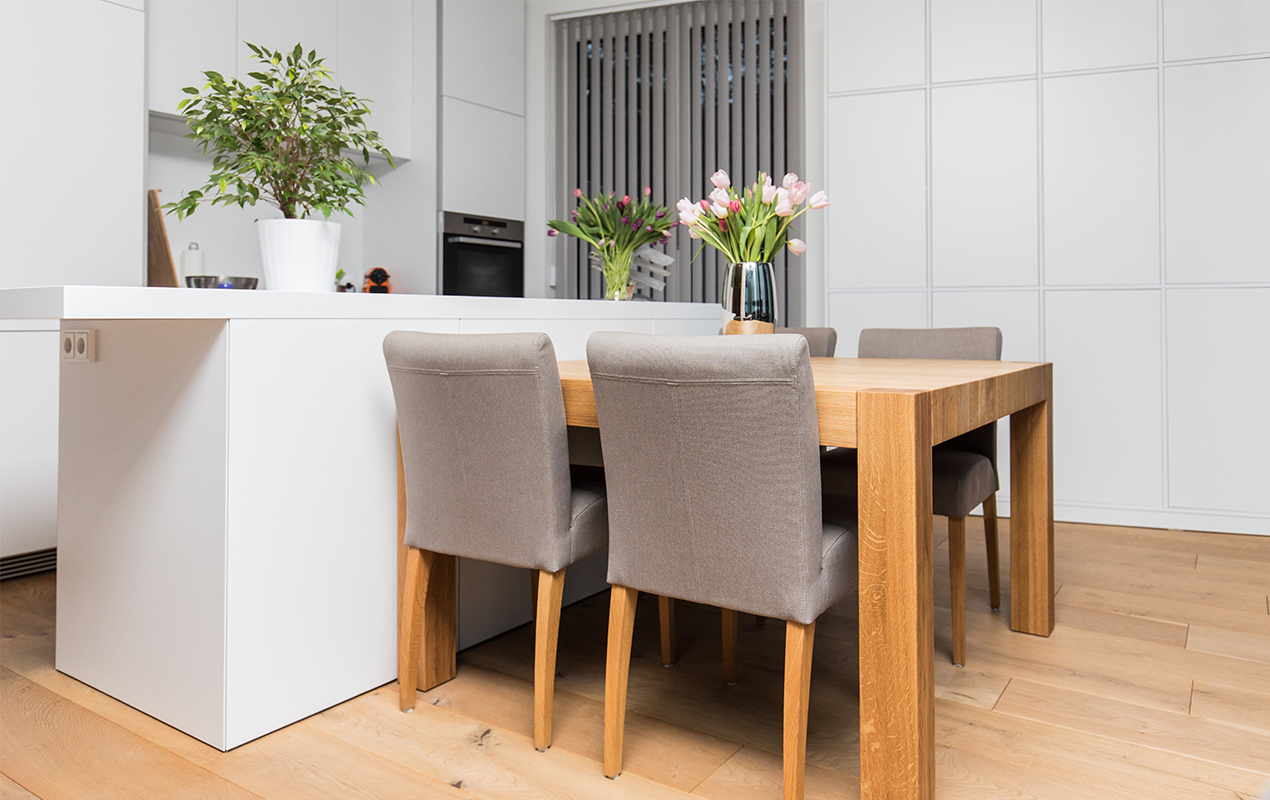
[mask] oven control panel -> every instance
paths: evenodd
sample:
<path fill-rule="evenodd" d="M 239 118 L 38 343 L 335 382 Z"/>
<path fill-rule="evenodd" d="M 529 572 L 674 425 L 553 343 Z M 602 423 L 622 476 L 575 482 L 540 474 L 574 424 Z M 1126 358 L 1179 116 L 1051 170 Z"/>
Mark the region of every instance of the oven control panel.
<path fill-rule="evenodd" d="M 520 221 L 478 216 L 454 212 L 443 212 L 443 233 L 483 238 L 497 239 L 520 242 L 524 241 L 524 223 Z"/>

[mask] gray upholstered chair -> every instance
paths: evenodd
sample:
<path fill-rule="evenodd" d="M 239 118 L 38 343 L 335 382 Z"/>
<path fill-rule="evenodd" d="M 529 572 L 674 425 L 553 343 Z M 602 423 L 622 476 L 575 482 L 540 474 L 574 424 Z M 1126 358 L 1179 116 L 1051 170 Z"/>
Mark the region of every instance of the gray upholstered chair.
<path fill-rule="evenodd" d="M 779 334 L 784 333 L 801 334 L 807 339 L 811 357 L 834 357 L 838 335 L 836 329 L 829 327 L 801 327 L 781 328 L 777 327 L 774 332 Z"/>
<path fill-rule="evenodd" d="M 1000 605 L 996 502 L 998 488 L 996 423 L 993 422 L 936 446 L 932 454 L 932 504 L 934 514 L 949 517 L 951 600 L 953 616 L 953 663 L 962 667 L 965 662 L 965 519 L 978 505 L 983 504 L 991 608 L 996 611 Z M 860 335 L 858 356 L 862 358 L 903 358 L 981 360 L 1001 360 L 1002 334 L 996 327 L 935 329 L 865 329 Z M 825 490 L 855 496 L 858 484 L 856 450 L 838 449 L 828 452 L 822 459 L 822 471 Z"/>
<path fill-rule="evenodd" d="M 612 587 L 606 674 L 605 774 L 613 778 L 621 772 L 623 733 L 635 603 L 640 590 L 786 621 L 784 768 L 786 798 L 802 798 L 809 679 L 815 624 L 818 615 L 858 586 L 858 546 L 854 497 L 837 496 L 821 506 L 817 414 L 807 341 L 790 335 L 687 337 L 596 332 L 587 345 L 609 482 L 610 543 L 608 577 Z"/>
<path fill-rule="evenodd" d="M 419 609 L 423 608 L 433 552 L 529 568 L 535 578 L 535 746 L 542 751 L 550 746 L 556 647 L 565 568 L 608 545 L 607 504 L 602 471 L 569 465 L 563 396 L 554 349 L 548 335 L 533 333 L 453 335 L 399 331 L 388 334 L 383 346 L 395 397 L 405 476 L 407 564 L 399 636 L 399 663 L 402 710 L 413 709 L 420 638 Z"/>

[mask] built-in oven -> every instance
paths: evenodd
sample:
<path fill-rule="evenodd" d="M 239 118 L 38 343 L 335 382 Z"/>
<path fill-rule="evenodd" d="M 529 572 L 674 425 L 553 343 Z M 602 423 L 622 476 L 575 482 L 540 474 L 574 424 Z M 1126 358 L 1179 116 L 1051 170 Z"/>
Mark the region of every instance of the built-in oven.
<path fill-rule="evenodd" d="M 523 222 L 451 212 L 443 212 L 442 291 L 444 295 L 524 297 Z"/>

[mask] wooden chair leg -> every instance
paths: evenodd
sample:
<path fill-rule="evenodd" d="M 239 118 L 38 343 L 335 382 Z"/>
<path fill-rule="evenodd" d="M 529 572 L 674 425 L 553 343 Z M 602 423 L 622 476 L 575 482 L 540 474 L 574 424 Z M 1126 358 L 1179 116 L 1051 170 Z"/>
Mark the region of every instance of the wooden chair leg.
<path fill-rule="evenodd" d="M 542 570 L 534 570 L 537 577 L 535 636 L 535 667 L 534 686 L 535 708 L 534 737 L 536 750 L 544 751 L 550 747 L 552 738 L 552 716 L 558 635 L 565 570 L 553 573 Z"/>
<path fill-rule="evenodd" d="M 422 631 L 422 621 L 426 598 L 428 580 L 432 559 L 426 557 L 434 555 L 412 547 L 406 547 L 404 584 L 399 612 L 398 657 L 399 702 L 401 711 L 412 711 L 415 705 L 418 682 L 418 670 Z"/>
<path fill-rule="evenodd" d="M 809 695 L 815 623 L 806 625 L 788 620 L 785 650 L 783 748 L 783 774 L 784 800 L 803 800 L 805 788 L 805 762 Z"/>
<path fill-rule="evenodd" d="M 606 777 L 615 778 L 621 773 L 625 714 L 635 610 L 638 591 L 632 588 L 615 585 L 611 589 L 611 598 L 607 646 L 605 687 L 604 748 L 604 770 Z"/>
<path fill-rule="evenodd" d="M 675 647 L 674 598 L 663 596 L 658 596 L 661 646 L 661 654 L 662 662 L 665 667 L 671 667 L 675 662 Z"/>
<path fill-rule="evenodd" d="M 949 518 L 949 554 L 953 639 L 953 648 L 952 663 L 956 666 L 965 666 L 965 591 L 966 584 L 965 561 L 965 518 Z"/>
<path fill-rule="evenodd" d="M 996 497 L 994 493 L 983 502 L 986 547 L 987 551 L 990 604 L 993 611 L 1000 610 L 1000 583 L 998 537 L 998 523 Z"/>
<path fill-rule="evenodd" d="M 723 671 L 725 682 L 729 685 L 736 685 L 738 673 L 737 656 L 738 612 L 730 609 L 721 609 L 722 623 L 722 643 Z"/>

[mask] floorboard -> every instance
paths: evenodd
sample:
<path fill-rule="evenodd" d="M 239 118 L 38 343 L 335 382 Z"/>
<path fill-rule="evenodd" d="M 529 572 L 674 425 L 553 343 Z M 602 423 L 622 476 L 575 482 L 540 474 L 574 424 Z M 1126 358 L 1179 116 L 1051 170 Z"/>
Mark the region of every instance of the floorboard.
<path fill-rule="evenodd" d="M 504 800 L 531 798 L 779 800 L 784 623 L 740 615 L 738 684 L 723 682 L 719 609 L 683 602 L 676 604 L 677 663 L 669 669 L 660 664 L 655 597 L 640 597 L 633 643 L 624 773 L 616 782 L 604 779 L 601 767 L 607 594 L 566 607 L 561 622 L 552 749 L 539 754 L 532 743 L 532 629 L 524 626 L 459 654 L 458 678 L 420 696 L 414 713 L 400 713 L 393 683 L 224 754 L 55 670 L 56 575 L 49 573 L 0 583 L 0 799 L 107 797 L 284 799 L 453 798 Z M 936 519 L 935 596 L 936 768 L 939 800 L 1261 800 L 1270 770 L 1270 537 L 1056 524 L 1057 627 L 1048 639 L 1009 631 L 1009 520 L 1001 521 L 1002 610 L 990 611 L 981 519 L 967 524 L 967 666 L 952 667 L 946 522 Z M 858 798 L 858 605 L 851 596 L 825 613 L 817 624 L 808 737 L 807 798 Z"/>

